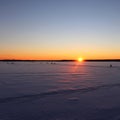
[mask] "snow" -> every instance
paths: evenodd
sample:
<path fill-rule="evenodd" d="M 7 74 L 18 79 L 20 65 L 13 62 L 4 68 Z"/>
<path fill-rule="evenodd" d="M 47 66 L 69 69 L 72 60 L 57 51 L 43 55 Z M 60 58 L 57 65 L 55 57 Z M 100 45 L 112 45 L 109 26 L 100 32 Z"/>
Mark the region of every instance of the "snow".
<path fill-rule="evenodd" d="M 17 62 L 13 64 L 4 62 L 0 62 L 0 120 L 119 120 L 120 118 L 120 62 L 113 63 L 101 62 L 91 62 L 75 63 L 76 62 L 69 63 L 65 63 L 67 62 L 53 64 L 42 62 Z M 111 69 L 108 64 L 112 64 L 113 66 Z"/>

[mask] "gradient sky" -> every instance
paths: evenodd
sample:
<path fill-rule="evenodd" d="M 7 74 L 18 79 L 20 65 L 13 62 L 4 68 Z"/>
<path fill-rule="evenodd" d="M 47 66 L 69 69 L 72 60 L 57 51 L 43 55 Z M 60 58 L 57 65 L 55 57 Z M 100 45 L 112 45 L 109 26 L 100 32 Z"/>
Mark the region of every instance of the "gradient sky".
<path fill-rule="evenodd" d="M 82 56 L 86 59 L 100 59 L 104 58 L 109 59 L 120 59 L 120 0 L 0 0 L 0 59 L 75 59 Z"/>

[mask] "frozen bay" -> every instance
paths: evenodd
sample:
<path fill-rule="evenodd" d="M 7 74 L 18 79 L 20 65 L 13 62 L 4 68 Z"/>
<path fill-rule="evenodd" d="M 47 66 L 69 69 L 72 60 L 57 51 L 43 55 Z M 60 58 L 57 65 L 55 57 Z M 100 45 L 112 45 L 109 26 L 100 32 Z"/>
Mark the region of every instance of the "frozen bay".
<path fill-rule="evenodd" d="M 81 62 L 83 63 L 73 62 L 69 63 L 63 62 L 54 63 L 48 62 L 50 63 L 42 62 L 20 62 L 10 63 L 0 62 L 0 119 L 3 120 L 62 120 L 108 120 L 116 120 L 120 119 L 120 104 L 120 92 L 119 94 L 120 88 L 120 62 L 114 62 L 112 63 L 108 62 Z M 109 66 L 111 63 L 113 66 L 111 69 Z"/>

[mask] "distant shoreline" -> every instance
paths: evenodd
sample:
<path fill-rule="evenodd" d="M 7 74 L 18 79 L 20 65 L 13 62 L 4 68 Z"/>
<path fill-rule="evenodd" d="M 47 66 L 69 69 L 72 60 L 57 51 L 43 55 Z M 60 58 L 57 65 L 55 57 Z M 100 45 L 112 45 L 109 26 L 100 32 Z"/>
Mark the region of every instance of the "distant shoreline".
<path fill-rule="evenodd" d="M 74 62 L 78 60 L 10 60 L 6 59 L 4 60 L 0 60 L 0 62 Z M 120 62 L 120 59 L 87 59 L 85 60 L 83 61 L 85 62 Z"/>

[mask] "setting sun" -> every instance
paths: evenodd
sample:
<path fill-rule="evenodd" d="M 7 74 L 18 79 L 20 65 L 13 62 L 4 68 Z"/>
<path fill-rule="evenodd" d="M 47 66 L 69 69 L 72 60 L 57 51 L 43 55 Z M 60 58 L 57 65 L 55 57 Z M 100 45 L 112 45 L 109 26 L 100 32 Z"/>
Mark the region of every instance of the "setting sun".
<path fill-rule="evenodd" d="M 79 57 L 81 58 L 78 58 L 78 61 L 81 62 L 83 61 L 83 58 Z"/>

